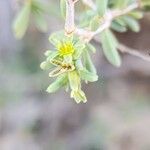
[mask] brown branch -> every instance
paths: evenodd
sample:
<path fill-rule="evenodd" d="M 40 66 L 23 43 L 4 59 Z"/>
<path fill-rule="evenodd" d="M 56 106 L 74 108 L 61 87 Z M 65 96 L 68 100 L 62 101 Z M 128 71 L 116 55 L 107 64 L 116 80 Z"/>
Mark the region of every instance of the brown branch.
<path fill-rule="evenodd" d="M 135 9 L 139 7 L 139 5 L 136 1 L 136 3 L 134 3 L 130 5 L 126 8 L 121 10 L 112 10 L 111 12 L 109 9 L 103 17 L 103 22 L 96 31 L 92 31 L 84 29 L 76 29 L 75 33 L 83 38 L 86 37 L 85 41 L 88 42 L 92 39 L 93 39 L 94 36 L 100 33 L 106 29 L 110 27 L 111 23 L 116 17 L 124 15 Z"/>
<path fill-rule="evenodd" d="M 135 56 L 143 60 L 150 62 L 150 56 L 145 56 L 147 55 L 142 54 L 139 52 L 138 51 L 138 50 L 131 48 L 128 47 L 122 44 L 119 44 L 118 46 L 118 50 L 123 53 L 127 53 L 133 56 Z"/>
<path fill-rule="evenodd" d="M 74 32 L 75 30 L 75 26 L 74 19 L 75 21 L 74 16 L 74 4 L 79 0 L 66 0 L 66 14 L 65 29 L 66 35 L 68 35 L 68 36 Z"/>

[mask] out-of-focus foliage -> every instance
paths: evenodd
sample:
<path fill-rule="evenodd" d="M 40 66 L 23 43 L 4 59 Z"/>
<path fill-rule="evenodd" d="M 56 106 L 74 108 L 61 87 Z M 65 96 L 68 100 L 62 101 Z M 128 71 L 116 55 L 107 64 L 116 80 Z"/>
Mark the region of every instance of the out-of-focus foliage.
<path fill-rule="evenodd" d="M 36 27 L 41 31 L 46 32 L 47 30 L 47 23 L 45 19 L 44 18 L 46 11 L 47 13 L 47 8 L 46 4 L 42 1 L 38 0 L 26 0 L 18 13 L 15 20 L 14 19 L 13 28 L 14 34 L 16 38 L 21 39 L 24 35 L 25 34 L 29 24 L 29 22 L 33 17 Z"/>

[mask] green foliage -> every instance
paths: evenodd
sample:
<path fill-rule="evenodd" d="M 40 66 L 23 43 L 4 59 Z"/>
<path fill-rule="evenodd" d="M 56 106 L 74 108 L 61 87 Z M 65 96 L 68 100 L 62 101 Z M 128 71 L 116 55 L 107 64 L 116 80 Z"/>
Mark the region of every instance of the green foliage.
<path fill-rule="evenodd" d="M 51 83 L 47 89 L 47 92 L 50 93 L 54 93 L 55 92 L 62 87 L 66 85 L 67 81 L 67 75 L 65 74 L 60 75 L 52 84 Z"/>
<path fill-rule="evenodd" d="M 15 19 L 13 24 L 13 28 L 14 34 L 17 39 L 21 39 L 25 34 L 29 24 L 30 18 L 32 16 L 33 16 L 35 23 L 35 24 L 37 28 L 38 29 L 43 32 L 46 32 L 48 27 L 47 24 L 47 23 L 44 18 L 45 13 L 47 9 L 46 5 L 41 1 L 39 0 L 30 0 L 25 1 L 23 6 L 22 7 L 20 11 L 17 15 Z"/>
<path fill-rule="evenodd" d="M 102 16 L 106 13 L 108 4 L 108 0 L 96 0 L 96 4 L 98 7 L 97 6 L 97 11 L 100 16 Z"/>
<path fill-rule="evenodd" d="M 109 62 L 116 66 L 117 67 L 119 67 L 121 64 L 121 60 L 119 54 L 117 50 L 117 46 L 118 42 L 117 44 L 115 37 L 114 36 L 110 31 L 111 30 L 106 29 L 108 30 L 103 31 L 100 36 L 101 36 L 101 41 L 104 53 Z"/>
<path fill-rule="evenodd" d="M 16 38 L 22 38 L 24 35 L 28 26 L 30 13 L 31 11 L 31 3 L 27 2 L 29 3 L 25 3 L 25 4 L 16 18 L 14 22 L 13 27 L 14 33 Z"/>
<path fill-rule="evenodd" d="M 40 67 L 44 70 L 50 70 L 49 77 L 56 77 L 55 81 L 47 88 L 47 92 L 52 93 L 63 87 L 69 87 L 71 92 L 70 96 L 78 103 L 83 102 L 84 104 L 87 100 L 84 93 L 81 89 L 81 82 L 85 80 L 85 83 L 94 82 L 98 80 L 97 72 L 95 66 L 91 57 L 91 52 L 96 53 L 96 48 L 87 40 L 83 40 L 85 35 L 85 39 L 92 39 L 93 36 L 89 38 L 90 34 L 84 35 L 83 37 L 79 35 L 75 32 L 70 35 L 66 35 L 64 30 L 52 33 L 48 40 L 52 43 L 56 50 L 47 50 L 45 53 L 46 58 L 44 62 L 41 63 Z M 115 36 L 112 30 L 122 33 L 127 31 L 129 29 L 135 32 L 140 32 L 140 26 L 138 21 L 143 17 L 143 12 L 146 10 L 150 10 L 150 0 L 141 0 L 141 9 L 134 9 L 129 11 L 125 14 L 120 13 L 122 10 L 127 8 L 131 5 L 138 2 L 135 0 L 96 0 L 92 2 L 94 2 L 96 8 L 92 9 L 92 7 L 85 7 L 79 11 L 78 15 L 74 21 L 79 23 L 78 27 L 81 28 L 87 32 L 94 33 L 93 35 L 98 34 L 99 39 L 101 43 L 104 54 L 108 61 L 113 65 L 120 68 L 121 63 L 121 59 L 117 49 L 118 47 L 118 41 Z M 23 5 L 16 17 L 13 24 L 13 30 L 16 38 L 22 38 L 25 34 L 31 18 L 32 16 L 36 27 L 41 31 L 45 32 L 48 28 L 47 23 L 45 19 L 45 14 L 49 12 L 49 7 L 41 0 L 25 0 Z M 62 18 L 66 19 L 66 0 L 60 0 L 60 11 Z M 119 11 L 120 15 L 114 16 L 114 12 L 118 13 Z M 108 26 L 105 26 L 106 22 L 108 22 Z M 102 31 L 98 30 L 102 27 Z M 57 12 L 57 9 L 54 11 Z"/>
<path fill-rule="evenodd" d="M 66 0 L 60 0 L 60 5 L 61 15 L 65 20 L 66 12 Z"/>

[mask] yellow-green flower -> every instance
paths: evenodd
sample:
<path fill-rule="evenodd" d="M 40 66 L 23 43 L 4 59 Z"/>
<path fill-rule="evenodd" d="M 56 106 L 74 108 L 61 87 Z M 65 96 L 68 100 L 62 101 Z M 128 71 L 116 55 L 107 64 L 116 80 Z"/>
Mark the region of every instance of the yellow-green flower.
<path fill-rule="evenodd" d="M 67 42 L 62 42 L 57 46 L 58 52 L 59 50 L 59 55 L 62 56 L 70 55 L 71 54 L 72 55 L 74 53 L 75 49 L 73 43 L 70 41 L 65 41 Z"/>

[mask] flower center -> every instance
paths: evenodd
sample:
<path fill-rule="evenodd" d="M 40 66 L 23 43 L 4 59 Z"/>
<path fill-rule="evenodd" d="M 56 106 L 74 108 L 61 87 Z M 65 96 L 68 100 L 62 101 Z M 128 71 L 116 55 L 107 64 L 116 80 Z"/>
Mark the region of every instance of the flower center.
<path fill-rule="evenodd" d="M 72 42 L 68 41 L 67 42 L 61 43 L 60 44 L 58 47 L 59 52 L 60 56 L 65 56 L 66 55 L 73 54 L 75 50 Z"/>

